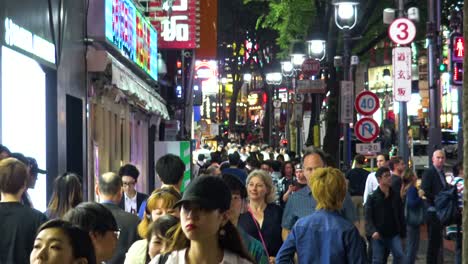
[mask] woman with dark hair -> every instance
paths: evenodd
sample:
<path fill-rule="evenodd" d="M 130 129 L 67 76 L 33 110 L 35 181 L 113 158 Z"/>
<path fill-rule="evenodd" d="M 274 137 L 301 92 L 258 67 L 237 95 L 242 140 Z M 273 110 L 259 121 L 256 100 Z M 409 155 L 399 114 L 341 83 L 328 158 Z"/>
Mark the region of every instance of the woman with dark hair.
<path fill-rule="evenodd" d="M 292 161 L 286 161 L 283 165 L 281 171 L 282 176 L 283 176 L 280 180 L 278 184 L 280 195 L 279 199 L 280 201 L 280 205 L 284 208 L 290 194 L 296 190 L 296 186 L 294 184 L 295 176 L 294 178 L 295 173 L 295 169 L 294 165 Z"/>
<path fill-rule="evenodd" d="M 243 244 L 236 228 L 229 220 L 228 211 L 231 204 L 231 194 L 228 187 L 220 177 L 210 176 L 199 177 L 192 181 L 184 193 L 182 199 L 175 205 L 180 207 L 181 224 L 177 226 L 172 237 L 172 241 L 163 253 L 170 252 L 165 263 L 220 263 L 241 264 L 254 263 L 253 259 L 247 251 Z M 159 263 L 162 255 L 158 255 L 149 263 L 154 264 Z"/>
<path fill-rule="evenodd" d="M 411 169 L 407 168 L 403 173 L 402 177 L 403 187 L 401 193 L 405 198 L 405 201 L 407 209 L 416 211 L 419 207 L 423 206 L 423 200 L 420 196 L 418 190 L 416 186 L 417 178 L 418 180 L 416 173 Z M 406 236 L 407 240 L 406 247 L 407 263 L 411 264 L 415 263 L 419 247 L 420 237 L 420 224 L 409 223 L 407 220 Z"/>
<path fill-rule="evenodd" d="M 49 219 L 61 218 L 67 211 L 75 207 L 83 201 L 82 192 L 82 187 L 78 174 L 68 172 L 61 175 L 55 179 L 53 193 L 47 209 L 45 213 Z"/>
<path fill-rule="evenodd" d="M 166 215 L 161 217 L 150 225 L 146 238 L 148 242 L 148 253 L 149 259 L 152 259 L 157 255 L 161 253 L 166 251 L 167 246 L 170 244 L 171 240 L 170 238 L 172 233 L 175 229 L 174 227 L 180 222 L 179 218 L 175 217 L 171 215 Z M 148 261 L 145 263 L 149 263 L 149 260 Z"/>
<path fill-rule="evenodd" d="M 87 232 L 74 225 L 69 222 L 59 219 L 55 219 L 45 223 L 39 228 L 30 257 L 30 263 L 32 264 L 36 263 L 53 264 L 57 263 L 70 264 L 96 264 L 96 259 L 93 244 Z"/>

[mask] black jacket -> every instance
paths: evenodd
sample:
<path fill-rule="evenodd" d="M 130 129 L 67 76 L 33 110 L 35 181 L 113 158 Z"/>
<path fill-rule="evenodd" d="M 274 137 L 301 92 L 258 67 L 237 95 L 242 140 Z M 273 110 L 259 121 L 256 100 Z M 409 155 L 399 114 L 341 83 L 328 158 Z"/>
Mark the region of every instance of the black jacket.
<path fill-rule="evenodd" d="M 145 201 L 148 197 L 148 195 L 143 193 L 137 192 L 137 205 L 136 212 L 138 213 L 139 210 L 143 201 Z M 121 202 L 120 200 L 119 207 L 124 210 L 125 210 L 125 195 L 122 195 Z"/>
<path fill-rule="evenodd" d="M 379 186 L 374 192 L 370 194 L 366 202 L 365 207 L 366 231 L 367 235 L 371 237 L 374 232 L 379 232 L 380 235 L 387 233 L 386 226 L 385 222 L 389 220 L 385 218 L 387 214 L 384 212 L 390 209 L 385 207 L 385 194 L 381 190 Z M 391 210 L 393 210 L 393 215 L 396 226 L 396 233 L 402 237 L 406 237 L 406 227 L 404 217 L 404 213 L 402 203 L 400 196 L 395 194 L 390 187 L 389 193 L 389 197 L 391 201 Z"/>
<path fill-rule="evenodd" d="M 112 259 L 106 262 L 108 264 L 120 264 L 124 263 L 126 253 L 130 247 L 135 241 L 139 239 L 137 232 L 137 227 L 140 221 L 138 216 L 126 212 L 117 205 L 108 203 L 102 203 L 106 208 L 110 210 L 116 221 L 120 230 L 120 234 L 117 249 Z"/>
<path fill-rule="evenodd" d="M 434 199 L 437 194 L 444 189 L 443 182 L 442 184 L 441 178 L 438 171 L 437 170 L 432 164 L 431 167 L 428 169 L 424 171 L 422 178 L 421 186 L 425 193 L 427 200 L 426 200 L 429 205 L 432 206 L 434 205 Z M 449 185 L 446 182 L 445 177 L 442 178 L 445 182 L 445 186 Z"/>

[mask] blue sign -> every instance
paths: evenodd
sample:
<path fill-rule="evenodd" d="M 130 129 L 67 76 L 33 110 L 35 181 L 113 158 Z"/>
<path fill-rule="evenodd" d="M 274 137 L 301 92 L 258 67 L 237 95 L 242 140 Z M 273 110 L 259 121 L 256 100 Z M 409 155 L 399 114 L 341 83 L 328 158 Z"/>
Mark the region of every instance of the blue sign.
<path fill-rule="evenodd" d="M 137 9 L 131 0 L 105 0 L 105 31 L 106 39 L 111 43 L 126 57 L 135 63 L 154 79 L 158 80 L 157 59 L 158 54 L 157 49 L 157 32 Z"/>

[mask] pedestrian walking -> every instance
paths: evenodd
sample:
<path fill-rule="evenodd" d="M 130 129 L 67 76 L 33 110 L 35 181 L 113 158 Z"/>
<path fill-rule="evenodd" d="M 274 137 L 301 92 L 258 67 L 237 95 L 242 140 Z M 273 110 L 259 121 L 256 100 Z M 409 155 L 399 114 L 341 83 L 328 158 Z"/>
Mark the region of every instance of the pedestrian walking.
<path fill-rule="evenodd" d="M 393 256 L 393 264 L 405 263 L 406 257 L 403 250 L 401 237 L 404 237 L 404 219 L 400 196 L 395 194 L 391 189 L 392 181 L 390 170 L 385 167 L 377 169 L 376 176 L 379 182 L 379 186 L 368 198 L 365 209 L 367 234 L 372 237 L 373 257 L 372 263 L 377 264 L 384 263 L 384 259 L 385 249 L 389 249 Z"/>
<path fill-rule="evenodd" d="M 346 193 L 346 185 L 345 178 L 340 170 L 332 168 L 317 168 L 308 182 L 317 203 L 315 212 L 310 215 L 300 219 L 296 223 L 281 248 L 276 259 L 276 264 L 286 264 L 293 263 L 294 254 L 297 253 L 299 263 L 351 263 L 355 264 L 366 263 L 366 252 L 365 243 L 358 230 L 353 223 L 343 217 L 338 211 L 342 208 Z"/>
<path fill-rule="evenodd" d="M 443 263 L 443 230 L 444 228 L 439 219 L 437 218 L 434 206 L 434 200 L 436 195 L 444 189 L 448 187 L 448 183 L 446 181 L 444 169 L 445 159 L 445 154 L 443 150 L 435 150 L 432 156 L 432 164 L 429 169 L 425 170 L 422 177 L 421 187 L 424 191 L 428 208 L 427 221 L 428 238 L 427 257 L 427 264 L 438 263 Z"/>
<path fill-rule="evenodd" d="M 181 223 L 174 232 L 173 242 L 166 250 L 172 252 L 168 255 L 166 263 L 168 264 L 191 263 L 204 263 L 243 264 L 254 263 L 253 259 L 247 251 L 241 240 L 238 232 L 236 228 L 228 219 L 229 210 L 231 203 L 231 193 L 226 185 L 220 177 L 211 176 L 197 177 L 191 182 L 185 191 L 182 198 L 175 206 L 180 208 Z M 162 255 L 157 255 L 149 264 L 158 264 Z"/>
<path fill-rule="evenodd" d="M 420 239 L 420 226 L 424 220 L 424 205 L 423 200 L 420 196 L 424 193 L 418 191 L 416 186 L 417 176 L 412 169 L 406 169 L 403 173 L 402 181 L 403 185 L 403 194 L 406 198 L 405 199 L 405 212 L 407 232 L 406 249 L 406 253 L 408 264 L 415 264 L 416 258 L 418 252 Z"/>

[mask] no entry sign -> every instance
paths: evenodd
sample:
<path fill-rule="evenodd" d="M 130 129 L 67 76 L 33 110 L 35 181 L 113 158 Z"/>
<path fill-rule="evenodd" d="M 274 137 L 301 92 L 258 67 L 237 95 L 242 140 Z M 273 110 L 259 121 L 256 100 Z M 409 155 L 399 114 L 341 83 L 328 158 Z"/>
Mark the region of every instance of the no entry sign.
<path fill-rule="evenodd" d="M 356 136 L 360 141 L 365 142 L 370 142 L 374 141 L 377 137 L 379 133 L 379 127 L 377 123 L 374 119 L 366 117 L 361 119 L 356 123 L 355 128 L 355 132 Z"/>

